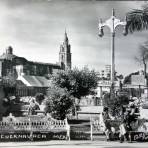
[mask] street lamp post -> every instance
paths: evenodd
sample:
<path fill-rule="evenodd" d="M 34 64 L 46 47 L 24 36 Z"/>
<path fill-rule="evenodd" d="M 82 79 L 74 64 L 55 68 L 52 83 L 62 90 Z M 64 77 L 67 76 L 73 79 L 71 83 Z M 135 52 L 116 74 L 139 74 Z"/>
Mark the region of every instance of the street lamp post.
<path fill-rule="evenodd" d="M 126 35 L 127 35 L 128 31 L 127 33 L 126 24 L 126 20 L 125 22 L 121 22 L 120 20 L 115 17 L 115 12 L 113 8 L 112 11 L 112 16 L 107 20 L 103 23 L 102 24 L 102 20 L 101 18 L 98 26 L 99 30 L 99 36 L 102 37 L 104 35 L 103 28 L 104 27 L 106 26 L 110 28 L 111 34 L 111 98 L 114 98 L 114 89 L 115 73 L 115 30 L 118 25 L 122 25 L 124 26 L 124 30 L 123 34 Z"/>

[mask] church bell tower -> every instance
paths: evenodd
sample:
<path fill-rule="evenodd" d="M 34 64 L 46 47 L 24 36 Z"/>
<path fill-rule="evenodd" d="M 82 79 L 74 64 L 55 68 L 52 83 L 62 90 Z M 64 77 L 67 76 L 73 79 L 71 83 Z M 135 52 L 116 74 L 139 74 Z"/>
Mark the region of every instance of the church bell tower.
<path fill-rule="evenodd" d="M 64 40 L 63 44 L 61 44 L 60 48 L 59 57 L 59 61 L 61 65 L 61 67 L 63 70 L 70 69 L 71 69 L 71 63 L 72 65 L 71 60 L 71 44 L 70 46 L 69 41 L 66 31 L 65 32 L 64 36 Z"/>

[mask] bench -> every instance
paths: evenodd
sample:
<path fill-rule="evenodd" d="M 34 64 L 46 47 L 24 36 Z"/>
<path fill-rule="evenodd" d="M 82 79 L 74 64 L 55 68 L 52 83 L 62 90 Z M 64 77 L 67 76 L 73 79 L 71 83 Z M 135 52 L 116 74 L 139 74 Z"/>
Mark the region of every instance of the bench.
<path fill-rule="evenodd" d="M 14 134 L 16 134 L 23 135 L 19 137 L 21 138 L 26 137 L 28 138 L 28 135 L 33 136 L 33 134 L 45 135 L 43 139 L 51 140 L 53 138 L 57 139 L 61 138 L 70 140 L 70 127 L 67 121 L 67 119 L 61 120 L 56 120 L 49 116 L 41 116 L 31 115 L 23 117 L 15 117 L 11 115 L 7 117 L 4 117 L 2 121 L 0 121 L 0 140 L 3 141 L 5 136 L 11 133 L 13 135 L 7 139 L 11 141 L 14 137 L 16 140 L 16 136 L 19 139 L 17 135 Z M 58 133 L 66 133 L 65 135 L 61 134 L 58 135 Z M 60 135 L 60 137 L 58 136 Z M 36 135 L 35 137 L 37 137 Z M 39 137 L 41 137 L 40 135 Z M 45 136 L 46 135 L 48 136 Z"/>
<path fill-rule="evenodd" d="M 93 140 L 93 136 L 96 135 L 104 134 L 104 130 L 105 126 L 103 122 L 100 121 L 100 119 L 95 120 L 97 119 L 91 119 L 90 123 L 91 127 L 91 140 Z M 111 123 L 111 127 L 113 127 L 115 131 L 113 132 L 115 132 L 114 135 L 119 135 L 119 130 L 120 120 L 110 120 Z M 112 136 L 113 139 L 117 139 L 117 136 L 113 138 Z"/>

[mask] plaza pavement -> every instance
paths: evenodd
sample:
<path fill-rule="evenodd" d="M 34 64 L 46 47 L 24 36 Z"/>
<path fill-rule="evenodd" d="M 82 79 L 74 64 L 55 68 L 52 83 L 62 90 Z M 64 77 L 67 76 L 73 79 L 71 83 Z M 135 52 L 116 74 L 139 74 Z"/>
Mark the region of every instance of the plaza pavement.
<path fill-rule="evenodd" d="M 68 141 L 56 141 L 52 140 L 54 141 L 50 141 L 34 142 L 10 142 L 0 143 L 0 148 L 147 148 L 148 146 L 148 142 L 138 143 L 137 142 L 133 143 L 123 142 L 125 143 L 119 143 L 119 141 L 114 142 L 100 141 Z"/>

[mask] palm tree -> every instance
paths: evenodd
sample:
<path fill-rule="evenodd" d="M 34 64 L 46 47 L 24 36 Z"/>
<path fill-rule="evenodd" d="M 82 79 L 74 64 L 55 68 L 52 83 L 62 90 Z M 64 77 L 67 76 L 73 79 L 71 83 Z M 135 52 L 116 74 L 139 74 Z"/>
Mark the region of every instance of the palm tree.
<path fill-rule="evenodd" d="M 146 5 L 141 8 L 143 9 L 134 9 L 126 14 L 126 19 L 127 23 L 126 27 L 126 31 L 128 34 L 128 31 L 132 33 L 135 31 L 140 31 L 148 29 L 148 5 Z"/>
<path fill-rule="evenodd" d="M 143 9 L 135 9 L 131 11 L 126 14 L 126 19 L 127 23 L 125 27 L 124 35 L 127 35 L 128 33 L 128 31 L 132 33 L 136 31 L 138 31 L 147 30 L 148 28 L 148 5 L 145 5 L 141 8 Z M 140 55 L 141 53 L 140 60 L 144 67 L 144 76 L 145 74 L 147 89 L 148 87 L 148 80 L 146 72 L 147 71 L 147 67 L 148 53 L 148 46 L 147 45 L 141 46 L 140 47 L 140 51 L 141 49 Z"/>
<path fill-rule="evenodd" d="M 148 57 L 148 41 L 146 42 L 145 42 L 139 46 L 139 56 L 137 57 L 136 58 L 137 61 L 143 65 L 145 78 L 146 78 L 147 74 L 146 76 L 147 71 L 147 67 Z"/>

